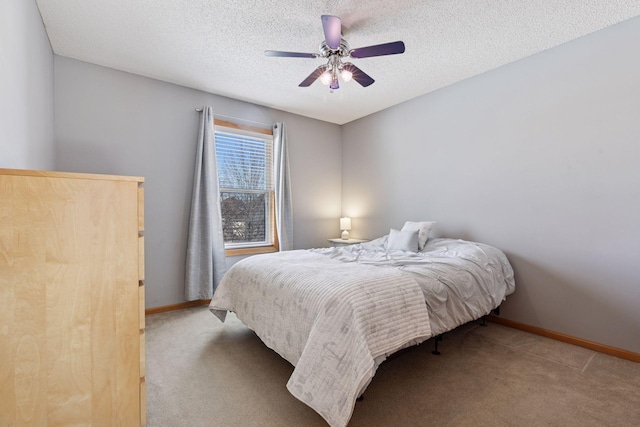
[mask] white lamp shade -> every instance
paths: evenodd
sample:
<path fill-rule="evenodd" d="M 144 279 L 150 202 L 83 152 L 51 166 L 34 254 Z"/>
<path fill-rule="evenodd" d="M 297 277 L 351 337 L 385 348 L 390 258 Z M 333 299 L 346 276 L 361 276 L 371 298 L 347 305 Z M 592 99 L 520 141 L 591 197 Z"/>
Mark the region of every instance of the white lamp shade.
<path fill-rule="evenodd" d="M 342 217 L 344 218 L 340 218 L 340 229 L 343 230 L 350 230 L 351 228 L 351 218 L 347 217 Z"/>
<path fill-rule="evenodd" d="M 323 84 L 328 85 L 331 83 L 332 79 L 332 73 L 328 70 L 327 70 L 320 76 L 320 80 Z"/>

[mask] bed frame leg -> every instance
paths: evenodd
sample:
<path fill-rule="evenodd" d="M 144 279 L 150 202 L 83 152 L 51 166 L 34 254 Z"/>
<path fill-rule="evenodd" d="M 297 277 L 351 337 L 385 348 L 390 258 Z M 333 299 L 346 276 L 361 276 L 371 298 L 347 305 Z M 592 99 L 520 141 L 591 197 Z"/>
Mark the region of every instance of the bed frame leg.
<path fill-rule="evenodd" d="M 481 326 L 485 327 L 488 326 L 487 322 L 487 318 L 488 314 L 483 316 L 482 316 L 481 320 L 480 325 Z M 500 306 L 499 306 L 492 310 L 492 311 L 496 316 L 500 316 Z"/>
<path fill-rule="evenodd" d="M 435 337 L 434 344 L 434 349 L 432 352 L 433 355 L 438 355 L 442 354 L 438 351 L 438 344 L 441 340 L 442 342 L 442 335 L 439 335 Z"/>
<path fill-rule="evenodd" d="M 487 322 L 486 321 L 486 315 L 482 317 L 481 320 L 480 326 L 484 327 L 488 326 Z"/>

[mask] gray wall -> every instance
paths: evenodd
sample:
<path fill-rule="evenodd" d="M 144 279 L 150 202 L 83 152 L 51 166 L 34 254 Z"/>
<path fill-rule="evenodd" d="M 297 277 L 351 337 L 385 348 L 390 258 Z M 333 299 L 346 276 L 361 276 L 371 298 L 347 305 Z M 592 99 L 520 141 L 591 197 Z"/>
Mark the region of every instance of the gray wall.
<path fill-rule="evenodd" d="M 640 19 L 635 19 L 341 127 L 53 55 L 34 1 L 9 0 L 0 3 L 0 167 L 63 170 L 145 176 L 147 215 L 147 307 L 153 307 L 182 302 L 186 233 L 198 116 L 192 109 L 207 104 L 222 114 L 260 122 L 285 121 L 289 130 L 294 199 L 294 247 L 324 246 L 326 237 L 337 236 L 337 216 L 353 216 L 353 237 L 376 237 L 408 220 L 437 219 L 434 235 L 483 241 L 504 249 L 515 267 L 518 288 L 502 309 L 506 318 L 640 353 L 640 170 L 640 81 L 640 60 L 636 48 L 640 43 Z"/>
<path fill-rule="evenodd" d="M 353 217 L 353 237 L 374 237 L 388 233 L 389 227 L 402 227 L 404 220 L 437 220 L 434 235 L 474 240 L 491 244 L 505 250 L 516 271 L 516 292 L 502 307 L 505 318 L 635 352 L 640 352 L 640 77 L 640 17 L 345 125 L 343 126 L 343 152 L 342 191 L 343 213 Z"/>
<path fill-rule="evenodd" d="M 54 122 L 53 103 L 53 53 L 38 10 L 34 0 L 1 0 L 0 5 L 0 167 L 22 169 L 53 169 L 55 164 L 55 155 L 53 133 Z"/>
<path fill-rule="evenodd" d="M 183 302 L 186 241 L 199 117 L 194 108 L 210 105 L 215 113 L 265 123 L 283 121 L 287 127 L 292 183 L 294 219 L 294 248 L 326 246 L 326 238 L 337 236 L 337 219 L 340 215 L 341 130 L 339 126 L 179 86 L 55 55 L 55 134 L 58 170 L 145 176 L 146 306 L 150 308 Z"/>

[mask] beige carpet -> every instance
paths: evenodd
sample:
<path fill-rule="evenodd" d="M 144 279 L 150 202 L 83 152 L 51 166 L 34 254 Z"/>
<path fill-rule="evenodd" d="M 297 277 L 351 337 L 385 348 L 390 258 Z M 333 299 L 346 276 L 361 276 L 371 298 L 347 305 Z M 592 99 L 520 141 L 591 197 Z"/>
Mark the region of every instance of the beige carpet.
<path fill-rule="evenodd" d="M 495 324 L 482 328 L 475 323 L 465 325 L 446 335 L 440 346 L 442 356 L 431 356 L 432 340 L 404 351 L 383 363 L 366 391 L 362 402 L 357 402 L 350 426 L 640 426 L 640 364 L 616 358 Z M 224 325 L 204 307 L 200 307 L 147 316 L 147 393 L 148 427 L 247 426 L 327 426 L 324 420 L 311 409 L 291 396 L 285 386 L 293 367 L 265 345 L 232 314 Z"/>

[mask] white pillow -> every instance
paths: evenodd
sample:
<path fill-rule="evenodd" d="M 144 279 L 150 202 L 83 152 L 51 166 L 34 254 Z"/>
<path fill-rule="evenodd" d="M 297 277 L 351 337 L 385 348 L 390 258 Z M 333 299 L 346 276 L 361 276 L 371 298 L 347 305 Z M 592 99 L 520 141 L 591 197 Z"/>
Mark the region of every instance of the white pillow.
<path fill-rule="evenodd" d="M 389 235 L 387 243 L 387 250 L 397 250 L 404 251 L 417 252 L 418 250 L 419 233 L 418 230 L 412 231 L 402 231 L 391 229 Z"/>
<path fill-rule="evenodd" d="M 419 239 L 418 246 L 419 250 L 423 250 L 427 241 L 430 230 L 435 225 L 436 221 L 428 221 L 418 222 L 406 221 L 401 231 L 419 231 Z"/>

